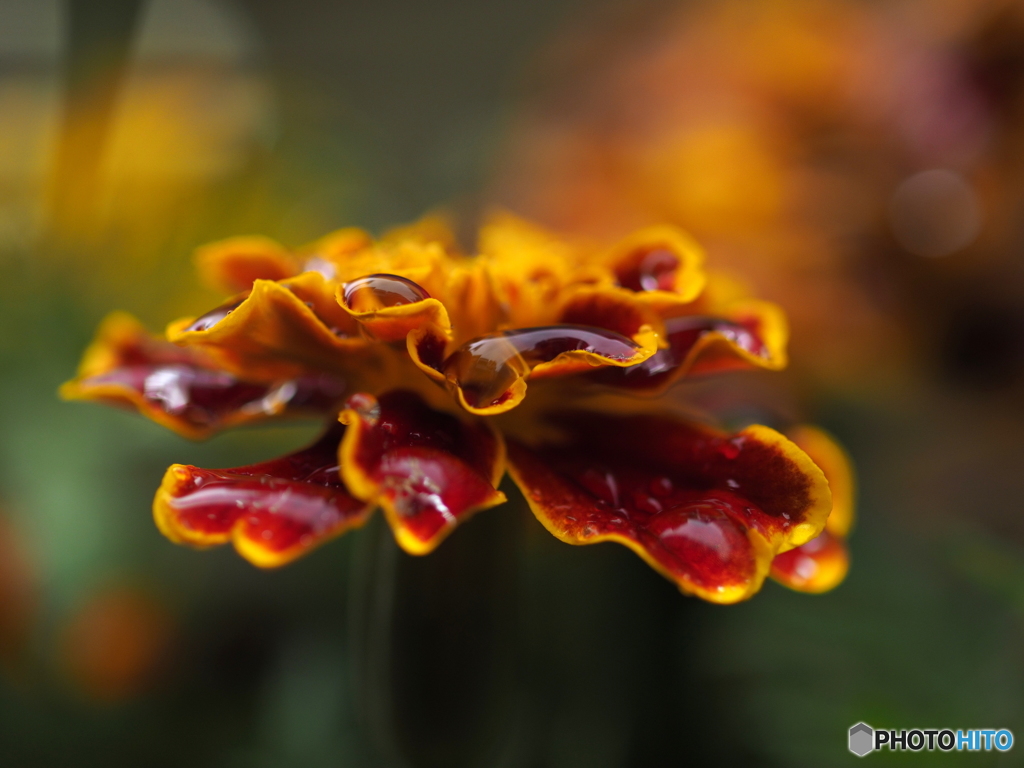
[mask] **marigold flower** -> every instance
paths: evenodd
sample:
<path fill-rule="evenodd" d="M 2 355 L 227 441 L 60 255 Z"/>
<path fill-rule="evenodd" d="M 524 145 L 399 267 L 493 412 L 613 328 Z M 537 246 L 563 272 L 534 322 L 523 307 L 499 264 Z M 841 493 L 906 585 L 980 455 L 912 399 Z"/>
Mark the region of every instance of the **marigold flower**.
<path fill-rule="evenodd" d="M 150 336 L 125 314 L 108 317 L 62 396 L 127 406 L 190 438 L 281 415 L 317 412 L 329 417 L 329 427 L 314 445 L 276 460 L 227 470 L 175 465 L 168 469 L 154 502 L 156 524 L 170 540 L 202 547 L 232 542 L 241 555 L 260 567 L 278 566 L 362 523 L 380 506 L 400 546 L 411 554 L 427 554 L 470 515 L 506 501 L 498 486 L 507 468 L 540 522 L 560 540 L 579 545 L 613 540 L 629 547 L 686 593 L 724 604 L 754 595 L 769 574 L 796 590 L 821 591 L 841 581 L 846 561 L 841 537 L 849 526 L 849 477 L 839 449 L 821 433 L 805 428 L 788 437 L 757 424 L 732 435 L 682 417 L 679 403 L 664 393 L 680 378 L 738 369 L 779 369 L 786 364 L 787 323 L 779 307 L 748 297 L 732 283 L 704 271 L 702 250 L 686 235 L 673 227 L 646 228 L 608 249 L 567 242 L 506 214 L 484 224 L 476 257 L 463 254 L 439 219 L 427 219 L 374 240 L 359 230 L 342 230 L 294 252 L 264 238 L 236 238 L 201 248 L 197 258 L 204 281 L 237 293 L 211 312 L 170 323 L 165 340 Z M 845 493 L 834 507 L 830 481 Z"/>

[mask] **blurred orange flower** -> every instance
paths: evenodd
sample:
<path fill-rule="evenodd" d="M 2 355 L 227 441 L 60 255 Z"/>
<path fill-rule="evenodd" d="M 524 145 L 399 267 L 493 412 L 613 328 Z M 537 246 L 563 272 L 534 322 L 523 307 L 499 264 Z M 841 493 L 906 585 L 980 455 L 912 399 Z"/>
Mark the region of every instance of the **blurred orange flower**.
<path fill-rule="evenodd" d="M 154 596 L 134 588 L 112 587 L 100 591 L 87 599 L 64 628 L 59 649 L 60 661 L 69 679 L 81 693 L 97 701 L 114 702 L 131 698 L 145 691 L 154 681 L 171 648 L 174 631 L 174 622 L 168 609 Z"/>
<path fill-rule="evenodd" d="M 36 581 L 28 553 L 13 525 L 0 512 L 0 667 L 16 667 L 29 639 L 37 606 Z"/>
<path fill-rule="evenodd" d="M 1024 12 L 1013 0 L 860 3 L 852 0 L 720 0 L 664 6 L 635 23 L 576 30 L 551 51 L 534 97 L 521 114 L 491 196 L 565 234 L 607 238 L 653 222 L 667 221 L 685 228 L 701 240 L 719 268 L 743 276 L 761 295 L 786 305 L 793 328 L 794 358 L 800 371 L 829 386 L 846 388 L 893 382 L 951 333 L 962 334 L 974 303 L 1007 305 L 1020 300 L 1013 256 L 1021 247 L 1018 220 L 1022 127 Z"/>

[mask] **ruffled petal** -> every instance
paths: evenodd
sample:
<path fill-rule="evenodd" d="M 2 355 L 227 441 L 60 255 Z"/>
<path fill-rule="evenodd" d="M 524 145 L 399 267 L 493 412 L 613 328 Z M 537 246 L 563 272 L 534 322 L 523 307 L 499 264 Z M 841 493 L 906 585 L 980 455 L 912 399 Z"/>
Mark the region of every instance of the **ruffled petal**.
<path fill-rule="evenodd" d="M 844 580 L 849 568 L 849 554 L 844 540 L 825 530 L 819 536 L 803 545 L 778 555 L 774 558 L 771 568 L 771 575 L 774 580 L 796 591 L 811 593 L 821 593 L 829 591 L 837 586 Z"/>
<path fill-rule="evenodd" d="M 443 301 L 451 319 L 453 337 L 452 342 L 457 347 L 471 339 L 508 325 L 509 311 L 497 295 L 494 279 L 483 260 L 468 259 L 463 263 L 455 266 L 448 276 Z"/>
<path fill-rule="evenodd" d="M 395 275 L 408 280 L 423 288 L 431 296 L 439 297 L 443 295 L 448 273 L 454 264 L 462 261 L 448 253 L 442 243 L 417 239 L 389 240 L 376 243 L 358 240 L 352 230 L 344 230 L 312 245 L 308 250 L 307 268 L 311 263 L 332 280 L 343 283 L 352 281 L 368 275 L 379 274 Z"/>
<path fill-rule="evenodd" d="M 154 500 L 154 517 L 159 530 L 174 542 L 206 547 L 232 542 L 240 555 L 259 567 L 275 567 L 291 561 L 328 540 L 365 522 L 374 507 L 350 494 L 339 474 L 337 452 L 343 428 L 335 424 L 311 447 L 278 459 L 254 465 L 222 470 L 212 470 L 177 464 L 168 469 Z"/>
<path fill-rule="evenodd" d="M 299 254 L 306 259 L 317 258 L 333 261 L 342 261 L 362 252 L 373 246 L 373 237 L 363 229 L 356 227 L 345 227 L 333 231 L 298 249 Z"/>
<path fill-rule="evenodd" d="M 663 320 L 649 305 L 641 300 L 634 292 L 613 286 L 601 286 L 580 286 L 567 290 L 557 320 L 558 324 L 591 326 L 611 331 L 636 340 L 639 335 L 653 329 L 661 338 L 665 332 Z"/>
<path fill-rule="evenodd" d="M 364 336 L 370 339 L 385 342 L 402 341 L 412 331 L 428 323 L 436 327 L 449 339 L 452 333 L 450 320 L 446 308 L 438 299 L 430 297 L 426 290 L 414 282 L 398 275 L 382 274 L 370 274 L 344 284 L 337 289 L 337 300 L 340 305 L 361 327 Z"/>
<path fill-rule="evenodd" d="M 458 254 L 460 250 L 450 217 L 443 211 L 440 210 L 428 213 L 410 224 L 395 227 L 385 232 L 380 239 L 384 245 L 399 244 L 410 241 L 425 244 L 435 243 L 443 248 L 445 252 L 452 254 Z"/>
<path fill-rule="evenodd" d="M 807 453 L 822 470 L 829 483 L 832 494 L 833 503 L 826 527 L 831 534 L 844 539 L 849 533 L 855 520 L 855 481 L 852 462 L 840 444 L 830 435 L 820 428 L 804 424 L 793 428 L 787 431 L 787 437 Z"/>
<path fill-rule="evenodd" d="M 410 332 L 406 339 L 407 351 L 413 363 L 432 380 L 443 385 L 446 381 L 444 370 L 449 340 L 443 329 L 427 324 Z"/>
<path fill-rule="evenodd" d="M 335 300 L 335 286 L 317 272 L 305 272 L 297 277 L 281 282 L 257 280 L 249 294 L 238 297 L 198 318 L 188 318 L 172 323 L 167 330 L 168 339 L 178 345 L 201 350 L 215 360 L 222 367 L 239 375 L 262 379 L 289 378 L 320 371 L 351 375 L 371 370 L 367 360 L 379 352 L 378 345 L 371 345 L 359 335 L 358 326 Z"/>
<path fill-rule="evenodd" d="M 411 554 L 425 554 L 431 551 L 460 523 L 476 512 L 503 502 L 506 498 L 496 487 L 504 471 L 504 446 L 499 436 L 482 422 L 467 424 L 452 416 L 432 410 L 414 393 L 393 390 L 378 400 L 367 395 L 353 396 L 340 418 L 348 426 L 340 450 L 342 476 L 353 494 L 364 500 L 381 506 L 400 546 Z"/>
<path fill-rule="evenodd" d="M 300 271 L 295 259 L 282 245 L 271 239 L 259 236 L 231 237 L 196 249 L 195 258 L 200 279 L 208 286 L 227 294 L 234 294 L 250 290 L 255 280 L 283 280 L 294 276 Z"/>
<path fill-rule="evenodd" d="M 640 326 L 633 338 L 592 326 L 565 325 L 509 330 L 471 340 L 443 358 L 445 336 L 436 326 L 426 325 L 409 334 L 407 348 L 414 363 L 430 377 L 446 385 L 463 408 L 476 415 L 493 415 L 509 411 L 523 401 L 526 395 L 527 379 L 556 377 L 592 371 L 603 366 L 624 367 L 633 366 L 646 360 L 657 350 L 658 333 L 648 326 Z"/>
<path fill-rule="evenodd" d="M 552 233 L 507 213 L 494 213 L 488 217 L 479 234 L 480 261 L 490 275 L 491 285 L 499 304 L 505 309 L 507 327 L 522 327 L 541 326 L 555 323 L 564 291 L 576 285 L 613 284 L 612 273 L 603 267 L 586 261 L 583 252 Z"/>
<path fill-rule="evenodd" d="M 704 253 L 697 243 L 679 229 L 669 226 L 656 226 L 637 231 L 614 246 L 605 258 L 616 277 L 617 283 L 624 288 L 634 291 L 658 310 L 665 310 L 692 302 L 703 290 L 706 280 L 703 269 Z"/>
<path fill-rule="evenodd" d="M 659 350 L 646 361 L 627 369 L 594 372 L 593 378 L 600 383 L 648 394 L 659 394 L 683 377 L 752 368 L 779 370 L 787 365 L 786 345 L 788 332 L 785 316 L 777 306 L 768 302 L 750 300 L 732 304 L 718 316 L 687 315 L 670 318 L 664 324 L 667 347 Z"/>
<path fill-rule="evenodd" d="M 772 564 L 771 577 L 782 584 L 798 592 L 821 593 L 831 590 L 842 582 L 849 568 L 849 553 L 845 538 L 853 525 L 855 514 L 855 484 L 851 462 L 843 449 L 829 434 L 818 428 L 807 425 L 801 425 L 789 430 L 788 435 L 822 470 L 831 488 L 833 504 L 823 532 L 816 538 L 803 545 L 776 557 Z"/>
<path fill-rule="evenodd" d="M 216 367 L 212 360 L 193 349 L 182 348 L 152 336 L 132 317 L 123 313 L 114 313 L 101 324 L 95 340 L 85 353 L 76 378 L 60 387 L 63 399 L 97 401 L 132 409 L 186 437 L 202 439 L 222 429 L 285 414 L 325 414 L 335 409 L 340 403 L 345 388 L 343 380 L 324 374 L 270 382 L 246 381 Z"/>
<path fill-rule="evenodd" d="M 626 417 L 576 412 L 552 417 L 553 424 L 563 430 L 563 439 L 531 447 L 509 441 L 509 470 L 539 520 L 558 538 L 574 545 L 613 541 L 625 544 L 684 591 L 721 604 L 746 599 L 759 589 L 777 553 L 805 543 L 822 531 L 832 500 L 823 474 L 797 446 L 772 429 L 754 425 L 733 436 L 664 416 L 639 415 Z"/>

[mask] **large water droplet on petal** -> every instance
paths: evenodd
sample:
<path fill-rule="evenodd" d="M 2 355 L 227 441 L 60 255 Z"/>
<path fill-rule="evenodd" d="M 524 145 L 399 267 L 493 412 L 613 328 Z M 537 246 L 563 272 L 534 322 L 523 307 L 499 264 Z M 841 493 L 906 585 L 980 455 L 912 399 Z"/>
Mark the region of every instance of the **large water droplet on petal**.
<path fill-rule="evenodd" d="M 621 286 L 636 291 L 673 290 L 675 283 L 675 274 L 680 264 L 678 256 L 670 250 L 662 247 L 637 253 L 627 261 L 627 265 L 618 271 L 618 281 Z"/>
<path fill-rule="evenodd" d="M 516 380 L 527 377 L 536 365 L 552 361 L 561 354 L 572 351 L 586 351 L 613 361 L 625 361 L 636 356 L 639 345 L 621 334 L 588 326 L 559 325 L 507 331 L 472 340 L 454 352 L 444 361 L 443 372 L 448 380 L 459 387 L 470 406 L 483 408 L 503 403 Z"/>
<path fill-rule="evenodd" d="M 347 307 L 355 312 L 371 312 L 390 307 L 399 306 L 415 303 L 430 298 L 429 293 L 416 283 L 401 276 L 386 274 L 371 274 L 346 283 L 343 290 L 343 299 Z"/>

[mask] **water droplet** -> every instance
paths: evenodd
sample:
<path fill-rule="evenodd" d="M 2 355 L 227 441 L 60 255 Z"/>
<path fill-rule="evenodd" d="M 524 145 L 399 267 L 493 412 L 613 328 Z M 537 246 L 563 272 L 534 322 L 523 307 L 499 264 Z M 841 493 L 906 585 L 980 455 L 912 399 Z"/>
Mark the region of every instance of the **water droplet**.
<path fill-rule="evenodd" d="M 344 284 L 343 297 L 346 306 L 356 312 L 370 312 L 389 307 L 407 305 L 430 298 L 428 292 L 416 283 L 400 276 L 387 274 L 372 274 Z"/>
<path fill-rule="evenodd" d="M 661 512 L 663 508 L 661 503 L 655 498 L 641 491 L 636 491 L 633 496 L 633 505 L 639 511 L 644 513 L 653 515 Z"/>
<path fill-rule="evenodd" d="M 740 455 L 742 443 L 738 442 L 736 438 L 721 441 L 717 447 L 719 453 L 727 459 L 734 460 Z"/>
<path fill-rule="evenodd" d="M 363 419 L 372 425 L 376 425 L 380 417 L 381 411 L 380 405 L 376 398 L 366 393 L 357 393 L 348 398 L 345 405 L 346 408 L 353 410 Z"/>
<path fill-rule="evenodd" d="M 649 490 L 652 495 L 659 498 L 664 498 L 669 496 L 672 492 L 674 488 L 672 480 L 665 476 L 659 476 L 650 481 L 649 486 Z"/>
<path fill-rule="evenodd" d="M 653 518 L 648 527 L 662 542 L 667 548 L 684 556 L 696 550 L 715 554 L 720 561 L 728 561 L 737 548 L 746 546 L 746 539 L 733 523 L 723 514 L 712 513 L 706 510 L 697 511 L 690 509 L 673 509 Z"/>
<path fill-rule="evenodd" d="M 640 347 L 630 339 L 618 333 L 588 326 L 568 325 L 557 325 L 514 330 L 497 333 L 471 340 L 450 355 L 444 362 L 442 370 L 449 382 L 459 387 L 469 405 L 480 408 L 502 404 L 510 395 L 510 389 L 518 379 L 526 378 L 532 369 L 541 363 L 550 362 L 565 352 L 583 350 L 616 361 L 630 360 Z"/>
<path fill-rule="evenodd" d="M 191 332 L 208 330 L 214 326 L 230 314 L 242 304 L 248 295 L 232 300 L 213 309 L 202 315 L 190 324 L 185 330 Z"/>
<path fill-rule="evenodd" d="M 616 478 L 611 472 L 603 471 L 593 468 L 588 468 L 579 476 L 579 482 L 588 491 L 599 500 L 613 507 L 617 507 L 619 503 L 619 488 Z"/>
<path fill-rule="evenodd" d="M 656 387 L 685 361 L 696 344 L 709 333 L 716 333 L 724 337 L 741 349 L 753 355 L 764 358 L 770 357 L 769 352 L 756 331 L 757 325 L 750 320 L 751 325 L 721 318 L 694 315 L 671 318 L 665 324 L 668 348 L 660 350 L 640 364 L 623 368 L 607 368 L 597 371 L 593 375 L 596 379 L 608 385 L 642 389 Z"/>
<path fill-rule="evenodd" d="M 624 266 L 619 269 L 617 276 L 620 285 L 631 290 L 638 291 L 672 290 L 675 285 L 675 274 L 680 264 L 680 258 L 666 247 L 655 247 L 649 249 L 638 251 L 626 259 Z"/>

